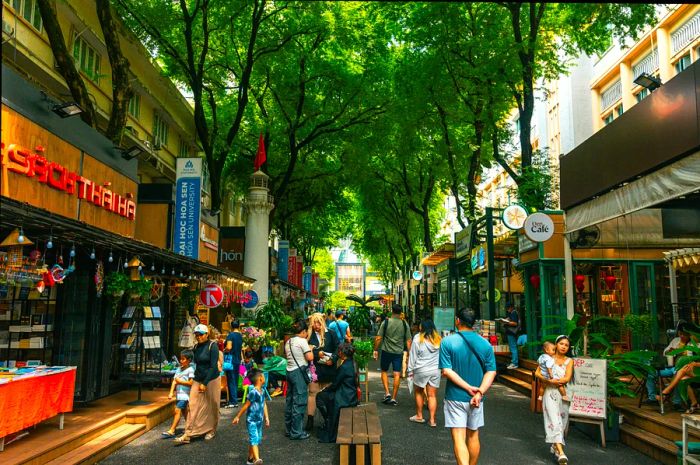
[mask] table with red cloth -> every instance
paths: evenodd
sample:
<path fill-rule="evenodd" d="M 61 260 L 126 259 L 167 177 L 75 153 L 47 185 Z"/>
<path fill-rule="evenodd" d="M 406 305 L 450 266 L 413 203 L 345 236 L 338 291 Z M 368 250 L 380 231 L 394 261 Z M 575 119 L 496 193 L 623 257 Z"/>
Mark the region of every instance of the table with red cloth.
<path fill-rule="evenodd" d="M 72 411 L 76 376 L 76 367 L 62 367 L 58 368 L 39 369 L 35 372 L 14 377 L 0 379 L 0 444 L 1 451 L 5 437 L 37 424 L 46 419 Z M 59 428 L 63 426 L 62 416 Z"/>

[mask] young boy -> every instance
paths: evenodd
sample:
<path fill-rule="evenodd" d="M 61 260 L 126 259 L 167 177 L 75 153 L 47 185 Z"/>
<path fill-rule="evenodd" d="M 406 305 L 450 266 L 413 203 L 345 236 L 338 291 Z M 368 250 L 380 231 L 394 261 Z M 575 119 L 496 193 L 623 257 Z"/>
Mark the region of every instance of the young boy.
<path fill-rule="evenodd" d="M 554 356 L 556 347 L 554 343 L 545 340 L 543 347 L 544 352 L 538 359 L 538 363 L 540 367 L 543 377 L 549 380 L 555 379 L 552 370 L 555 363 Z M 562 384 L 558 389 L 564 401 L 569 401 L 565 387 Z M 543 382 L 539 387 L 538 400 L 542 400 L 545 387 Z"/>
<path fill-rule="evenodd" d="M 259 450 L 259 446 L 262 440 L 262 436 L 263 420 L 266 427 L 270 426 L 268 411 L 263 390 L 263 386 L 265 380 L 263 372 L 254 368 L 249 374 L 249 378 L 253 384 L 253 389 L 249 390 L 246 401 L 232 422 L 232 426 L 238 424 L 243 413 L 247 411 L 246 421 L 249 437 L 248 457 L 246 465 L 260 465 L 264 462 L 260 457 Z"/>
<path fill-rule="evenodd" d="M 176 391 L 176 398 L 175 413 L 172 425 L 168 431 L 161 433 L 166 438 L 174 438 L 176 429 L 181 417 L 187 418 L 188 405 L 190 390 L 193 383 L 194 373 L 194 368 L 190 366 L 194 355 L 191 350 L 183 350 L 180 355 L 180 366 L 174 375 L 169 394 L 167 399 L 172 399 L 174 391 Z"/>

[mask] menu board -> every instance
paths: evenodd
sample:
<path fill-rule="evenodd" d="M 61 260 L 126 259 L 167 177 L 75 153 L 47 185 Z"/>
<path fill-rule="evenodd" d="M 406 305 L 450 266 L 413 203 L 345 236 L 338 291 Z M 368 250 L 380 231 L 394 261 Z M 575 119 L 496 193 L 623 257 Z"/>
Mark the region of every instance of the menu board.
<path fill-rule="evenodd" d="M 607 371 L 606 360 L 589 358 L 574 358 L 573 377 L 566 387 L 569 396 L 571 400 L 571 404 L 569 412 L 570 416 L 575 416 L 598 419 L 606 419 L 607 395 Z"/>

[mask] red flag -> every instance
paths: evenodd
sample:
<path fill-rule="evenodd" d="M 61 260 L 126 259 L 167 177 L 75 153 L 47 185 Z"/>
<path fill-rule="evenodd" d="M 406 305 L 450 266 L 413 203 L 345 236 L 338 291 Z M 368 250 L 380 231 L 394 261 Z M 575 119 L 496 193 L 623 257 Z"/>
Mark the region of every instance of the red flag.
<path fill-rule="evenodd" d="M 262 165 L 266 162 L 266 155 L 263 134 L 261 133 L 260 135 L 258 148 L 254 162 L 254 167 L 255 171 L 258 171 Z"/>

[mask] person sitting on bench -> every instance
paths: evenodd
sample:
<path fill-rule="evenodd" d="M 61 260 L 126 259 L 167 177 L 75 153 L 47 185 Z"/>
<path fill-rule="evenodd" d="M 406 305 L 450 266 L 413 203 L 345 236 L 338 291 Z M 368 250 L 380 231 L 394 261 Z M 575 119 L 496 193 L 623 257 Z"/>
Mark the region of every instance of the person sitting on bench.
<path fill-rule="evenodd" d="M 356 366 L 354 360 L 354 346 L 350 343 L 342 343 L 338 348 L 339 365 L 333 383 L 317 394 L 317 408 L 325 420 L 323 428 L 318 431 L 319 442 L 326 443 L 331 443 L 336 441 L 340 413 L 340 409 L 347 407 L 353 407 L 358 405 L 358 395 L 357 390 L 359 385 Z"/>
<path fill-rule="evenodd" d="M 683 380 L 694 377 L 694 369 L 700 366 L 700 362 L 694 361 L 684 364 L 682 356 L 677 362 L 675 366 L 660 370 L 659 375 L 666 377 L 673 376 L 673 378 L 667 387 L 661 392 L 661 396 L 653 396 L 658 400 L 665 401 L 678 384 Z M 673 350 L 688 346 L 697 346 L 697 340 L 689 334 L 684 326 L 680 326 L 678 330 L 678 337 L 674 338 L 662 354 L 666 355 Z M 685 413 L 693 413 L 700 408 L 692 386 L 688 384 L 687 389 L 690 407 Z M 647 387 L 649 395 L 655 392 L 656 376 L 649 374 L 647 381 Z M 674 400 L 674 404 L 678 406 L 681 402 L 677 391 Z M 687 356 L 694 355 L 689 350 L 684 353 Z"/>

